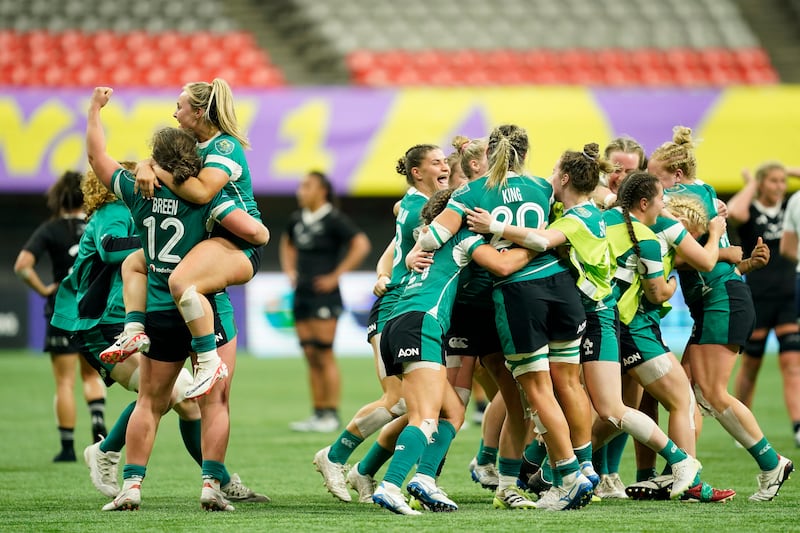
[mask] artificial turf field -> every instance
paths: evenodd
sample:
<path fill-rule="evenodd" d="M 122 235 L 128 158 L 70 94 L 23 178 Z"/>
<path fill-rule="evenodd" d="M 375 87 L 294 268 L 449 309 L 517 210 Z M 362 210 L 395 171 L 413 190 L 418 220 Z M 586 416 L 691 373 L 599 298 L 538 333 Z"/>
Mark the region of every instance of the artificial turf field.
<path fill-rule="evenodd" d="M 491 508 L 492 494 L 471 481 L 466 467 L 477 449 L 480 432 L 477 425 L 468 425 L 455 439 L 439 483 L 461 507 L 456 513 L 428 513 L 418 517 L 401 517 L 371 504 L 341 503 L 326 492 L 311 462 L 314 453 L 332 440 L 335 434 L 305 434 L 289 432 L 287 423 L 309 415 L 304 363 L 298 359 L 260 359 L 239 355 L 232 394 L 232 431 L 226 464 L 231 472 L 238 472 L 247 485 L 273 498 L 269 504 L 238 504 L 232 513 L 205 513 L 199 508 L 200 471 L 181 445 L 176 414 L 168 413 L 162 421 L 142 492 L 143 504 L 139 512 L 100 512 L 107 499 L 93 489 L 82 461 L 82 449 L 89 444 L 89 423 L 84 401 L 80 397 L 76 435 L 77 463 L 55 464 L 50 460 L 59 449 L 52 406 L 53 382 L 47 357 L 26 352 L 0 352 L 3 381 L 0 391 L 2 434 L 0 441 L 0 531 L 138 531 L 403 531 L 663 531 L 672 533 L 683 531 L 800 531 L 800 474 L 796 473 L 773 502 L 753 503 L 746 498 L 756 489 L 756 464 L 713 420 L 708 419 L 698 445 L 698 457 L 704 464 L 704 479 L 718 487 L 736 488 L 738 496 L 727 504 L 691 504 L 672 502 L 605 501 L 591 504 L 583 510 L 557 513 L 538 511 L 501 511 Z M 795 448 L 784 406 L 776 356 L 765 359 L 754 409 L 763 430 L 778 451 L 800 463 L 800 450 Z M 376 398 L 380 390 L 369 358 L 340 358 L 343 380 L 342 416 L 345 420 L 361 405 Z M 107 416 L 109 427 L 123 406 L 135 397 L 115 384 L 108 392 Z M 622 466 L 622 480 L 633 482 L 633 447 L 629 443 Z M 354 453 L 353 462 L 361 458 L 374 439 L 369 439 Z"/>

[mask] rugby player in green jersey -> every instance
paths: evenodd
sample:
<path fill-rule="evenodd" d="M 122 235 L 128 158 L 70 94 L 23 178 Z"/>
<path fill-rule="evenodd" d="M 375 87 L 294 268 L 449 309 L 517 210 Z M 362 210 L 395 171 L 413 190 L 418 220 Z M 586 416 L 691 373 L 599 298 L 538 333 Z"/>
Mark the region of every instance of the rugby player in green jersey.
<path fill-rule="evenodd" d="M 792 461 L 778 454 L 766 438 L 752 412 L 728 391 L 728 383 L 738 354 L 749 338 L 755 324 L 755 313 L 750 290 L 733 264 L 719 261 L 711 272 L 680 271 L 681 287 L 694 322 L 694 327 L 683 357 L 683 364 L 689 374 L 700 408 L 719 421 L 726 431 L 749 452 L 760 468 L 758 490 L 749 497 L 753 501 L 768 501 L 773 499 L 794 469 Z M 675 185 L 667 190 L 668 194 L 692 194 L 701 199 L 709 215 L 716 214 L 716 193 L 712 187 L 696 178 L 697 165 L 691 128 L 677 125 L 673 131 L 673 139 L 659 146 L 650 157 L 647 169 L 664 182 L 672 181 Z M 721 242 L 720 248 L 728 246 L 727 235 Z"/>
<path fill-rule="evenodd" d="M 174 116 L 181 128 L 191 133 L 196 139 L 202 167 L 198 174 L 180 183 L 175 183 L 169 173 L 160 172 L 150 159 L 137 167 L 137 186 L 145 198 L 151 198 L 159 182 L 172 189 L 180 198 L 196 204 L 205 204 L 223 189 L 238 206 L 260 221 L 260 213 L 253 197 L 251 177 L 244 150 L 249 147 L 248 141 L 239 128 L 234 109 L 232 91 L 225 80 L 217 78 L 210 82 L 193 82 L 185 85 L 177 100 Z M 224 290 L 226 286 L 247 283 L 259 269 L 262 247 L 253 245 L 215 225 L 210 238 L 201 241 L 174 270 L 169 281 L 171 292 L 192 334 L 196 356 L 193 385 L 186 392 L 188 398 L 199 397 L 208 392 L 223 376 L 223 361 L 231 378 L 235 368 L 236 340 L 231 342 L 218 354 L 214 341 L 213 323 L 208 317 L 209 303 L 204 295 Z M 124 294 L 127 312 L 125 329 L 122 336 L 102 354 L 105 360 L 120 361 L 136 350 L 146 351 L 149 342 L 142 323 L 146 297 L 146 268 L 142 255 L 138 253 L 130 256 L 123 265 Z"/>
<path fill-rule="evenodd" d="M 114 500 L 105 506 L 103 510 L 137 509 L 141 501 L 141 486 L 159 422 L 169 403 L 174 384 L 186 359 L 192 351 L 191 335 L 182 325 L 185 321 L 179 314 L 169 291 L 169 274 L 188 252 L 206 236 L 206 227 L 217 222 L 254 245 L 266 244 L 270 233 L 260 222 L 241 209 L 222 192 L 202 206 L 183 201 L 166 188 L 160 189 L 151 202 L 135 194 L 135 177 L 106 152 L 105 135 L 100 118 L 100 111 L 108 102 L 113 90 L 107 87 L 98 87 L 93 92 L 89 107 L 86 138 L 89 162 L 98 178 L 128 205 L 134 218 L 149 266 L 147 280 L 147 314 L 144 321 L 150 328 L 152 340 L 149 352 L 141 360 L 139 398 L 130 419 L 126 440 L 128 446 L 123 488 Z M 225 472 L 224 461 L 229 432 L 228 400 L 230 384 L 228 380 L 200 400 L 203 484 L 200 500 L 203 508 L 210 510 L 234 510 L 219 488 Z M 153 136 L 153 159 L 178 181 L 187 179 L 200 169 L 200 161 L 192 136 L 177 128 L 164 128 Z M 221 345 L 236 336 L 230 302 L 225 296 L 213 299 L 218 310 L 209 308 Z"/>
<path fill-rule="evenodd" d="M 584 507 L 591 500 L 592 483 L 583 475 L 571 444 L 569 427 L 561 407 L 555 397 L 549 367 L 549 357 L 579 358 L 579 346 L 585 323 L 585 313 L 569 271 L 552 252 L 544 252 L 533 258 L 528 265 L 506 278 L 498 278 L 494 285 L 495 319 L 507 364 L 524 391 L 563 483 L 554 485 L 559 510 Z M 493 129 L 488 141 L 489 175 L 469 183 L 455 192 L 447 207 L 431 224 L 419 242 L 422 250 L 436 250 L 462 226 L 468 210 L 483 207 L 502 223 L 513 222 L 519 225 L 535 228 L 544 227 L 549 217 L 552 198 L 552 187 L 545 179 L 525 176 L 524 163 L 529 147 L 527 132 L 516 125 L 504 125 Z M 533 503 L 518 492 L 516 485 L 527 431 L 518 394 L 502 389 L 508 412 L 504 428 L 513 438 L 501 439 L 498 486 L 493 504 L 502 509 L 533 507 Z M 494 238 L 491 243 L 498 248 L 510 247 L 511 242 Z"/>
<path fill-rule="evenodd" d="M 435 470 L 464 419 L 464 405 L 447 379 L 443 343 L 444 332 L 448 331 L 460 273 L 472 259 L 498 276 L 507 276 L 529 262 L 532 253 L 519 248 L 502 253 L 486 243 L 483 237 L 462 228 L 436 254 L 433 262 L 422 273 L 412 272 L 407 278 L 400 298 L 392 311 L 381 338 L 381 358 L 388 374 L 402 376 L 402 391 L 408 410 L 408 424 L 398 437 L 393 458 L 383 480 L 373 494 L 374 502 L 398 514 L 411 515 L 420 513 L 411 509 L 399 490 L 410 469 L 423 458 L 423 453 L 434 447 L 441 452 L 431 466 Z M 415 497 L 436 510 L 456 510 L 458 506 L 437 488 L 431 475 L 419 476 L 419 470 L 406 489 Z M 422 217 L 427 223 L 444 208 L 452 190 L 437 192 L 423 209 Z"/>

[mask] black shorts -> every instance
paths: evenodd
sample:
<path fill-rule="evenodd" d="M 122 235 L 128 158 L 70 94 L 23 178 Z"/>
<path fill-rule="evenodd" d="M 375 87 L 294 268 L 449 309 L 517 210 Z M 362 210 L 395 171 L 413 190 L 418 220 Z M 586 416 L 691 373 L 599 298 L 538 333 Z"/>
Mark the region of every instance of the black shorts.
<path fill-rule="evenodd" d="M 328 319 L 336 319 L 343 313 L 343 305 L 341 295 L 338 288 L 330 293 L 312 293 L 305 291 L 296 291 L 294 296 L 293 307 L 293 311 L 295 322 L 304 320 L 317 319 L 325 320 Z"/>
<path fill-rule="evenodd" d="M 430 315 L 424 312 L 412 311 L 393 318 L 386 322 L 380 341 L 380 351 L 387 375 L 403 375 L 403 364 L 415 362 L 433 362 L 445 366 L 445 355 L 443 347 L 443 333 L 440 324 Z"/>
<path fill-rule="evenodd" d="M 494 290 L 493 297 L 495 302 L 496 324 L 505 355 L 534 353 L 552 341 L 569 341 L 578 339 L 584 334 L 586 319 L 584 308 L 573 278 L 568 271 L 544 278 L 510 283 L 501 285 Z"/>
<path fill-rule="evenodd" d="M 495 353 L 502 353 L 502 348 L 495 323 L 494 314 L 494 309 L 490 307 L 474 307 L 461 303 L 457 303 L 453 306 L 450 327 L 445 337 L 445 351 L 448 356 L 476 356 L 481 357 Z"/>
<path fill-rule="evenodd" d="M 49 322 L 49 317 L 47 317 L 48 322 L 46 328 L 46 333 L 43 351 L 56 355 L 79 353 L 79 346 L 75 341 L 74 334 L 51 325 Z"/>
<path fill-rule="evenodd" d="M 646 362 L 655 359 L 671 350 L 664 344 L 658 324 L 645 321 L 638 321 L 631 326 L 620 323 L 620 358 L 623 373 Z"/>
<path fill-rule="evenodd" d="M 263 251 L 265 246 L 261 246 L 252 248 L 252 253 L 248 254 L 247 255 L 253 269 L 253 276 L 258 273 L 262 259 Z"/>
<path fill-rule="evenodd" d="M 193 351 L 191 344 L 192 337 L 178 309 L 165 311 L 155 311 L 147 312 L 145 322 L 145 330 L 150 338 L 151 346 L 148 353 L 143 355 L 151 359 L 164 362 L 183 362 Z M 228 336 L 216 311 L 216 306 L 213 297 L 208 299 L 214 313 L 214 330 L 217 347 L 225 345 L 229 342 Z"/>
<path fill-rule="evenodd" d="M 755 310 L 755 329 L 773 329 L 779 325 L 796 323 L 798 318 L 797 309 L 787 303 L 795 300 L 795 294 L 772 294 L 770 293 L 764 294 L 754 290 L 751 286 L 751 290 L 753 297 L 753 303 Z"/>

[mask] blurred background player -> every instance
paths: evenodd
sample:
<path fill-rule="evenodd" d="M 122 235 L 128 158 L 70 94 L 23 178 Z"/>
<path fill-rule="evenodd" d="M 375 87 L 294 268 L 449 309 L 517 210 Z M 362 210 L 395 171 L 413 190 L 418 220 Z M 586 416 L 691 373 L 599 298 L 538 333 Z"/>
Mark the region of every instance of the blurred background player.
<path fill-rule="evenodd" d="M 45 315 L 47 324 L 44 351 L 49 352 L 56 384 L 55 409 L 62 449 L 54 458 L 54 462 L 71 462 L 76 460 L 74 448 L 74 430 L 76 422 L 76 408 L 74 399 L 75 371 L 79 364 L 83 388 L 83 395 L 90 410 L 92 442 L 96 442 L 106 435 L 104 416 L 106 390 L 97 372 L 79 355 L 77 346 L 70 340 L 69 333 L 50 325 L 57 290 L 62 279 L 69 273 L 78 250 L 78 243 L 86 225 L 83 209 L 83 195 L 80 187 L 82 175 L 68 170 L 48 190 L 46 203 L 53 216 L 37 228 L 20 251 L 14 266 L 15 273 L 23 282 L 40 295 L 46 298 Z M 52 282 L 46 285 L 35 270 L 36 263 L 46 256 L 50 259 L 52 270 Z"/>
<path fill-rule="evenodd" d="M 797 321 L 797 309 L 795 305 L 795 274 L 794 261 L 781 256 L 780 245 L 787 205 L 787 171 L 780 162 L 767 162 L 758 167 L 754 175 L 747 169 L 743 170 L 744 187 L 728 201 L 729 221 L 736 227 L 743 250 L 752 250 L 760 239 L 770 248 L 770 259 L 767 265 L 746 275 L 745 280 L 751 289 L 756 317 L 755 328 L 744 348 L 742 360 L 735 378 L 735 395 L 747 407 L 752 408 L 757 378 L 762 365 L 768 334 L 773 329 L 779 345 L 778 360 L 783 381 L 785 405 L 791 422 L 796 445 L 800 446 L 800 351 L 800 328 Z"/>
<path fill-rule="evenodd" d="M 339 284 L 341 275 L 357 268 L 370 252 L 370 242 L 366 235 L 343 213 L 336 207 L 331 183 L 321 171 L 311 171 L 302 180 L 297 191 L 299 210 L 293 213 L 281 238 L 279 251 L 281 266 L 295 290 L 293 310 L 297 335 L 308 365 L 308 373 L 313 412 L 310 418 L 290 424 L 291 430 L 305 432 L 332 432 L 338 430 L 340 423 L 338 411 L 340 399 L 341 379 L 333 350 L 337 324 L 343 308 Z"/>

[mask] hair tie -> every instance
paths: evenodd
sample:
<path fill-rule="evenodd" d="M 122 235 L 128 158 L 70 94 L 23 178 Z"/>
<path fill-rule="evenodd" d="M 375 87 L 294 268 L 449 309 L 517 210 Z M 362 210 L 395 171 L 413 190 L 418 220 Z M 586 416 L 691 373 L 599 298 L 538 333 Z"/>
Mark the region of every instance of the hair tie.
<path fill-rule="evenodd" d="M 209 115 L 211 105 L 214 97 L 215 95 L 216 86 L 215 86 L 212 81 L 211 87 L 212 85 L 212 90 L 209 99 L 205 112 L 207 120 L 211 121 L 210 117 L 210 113 Z"/>
<path fill-rule="evenodd" d="M 585 150 L 581 152 L 584 157 L 585 157 L 591 161 L 596 161 L 595 157 L 594 157 L 589 154 L 588 154 Z"/>
<path fill-rule="evenodd" d="M 459 153 L 463 153 L 466 146 L 470 144 L 473 141 L 469 140 L 468 140 L 461 144 L 461 145 L 459 148 Z"/>

